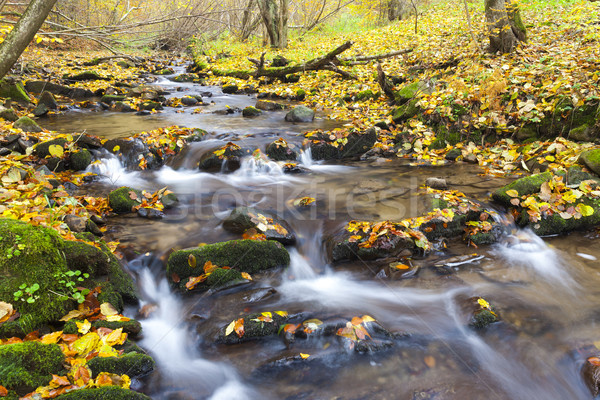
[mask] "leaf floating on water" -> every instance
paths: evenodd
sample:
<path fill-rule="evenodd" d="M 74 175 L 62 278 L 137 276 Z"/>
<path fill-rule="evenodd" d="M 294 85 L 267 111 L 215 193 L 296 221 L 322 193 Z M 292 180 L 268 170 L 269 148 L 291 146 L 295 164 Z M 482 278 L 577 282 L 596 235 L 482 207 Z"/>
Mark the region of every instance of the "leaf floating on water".
<path fill-rule="evenodd" d="M 436 364 L 436 361 L 434 357 L 430 355 L 424 357 L 424 361 L 426 365 L 430 368 L 434 368 Z"/>
<path fill-rule="evenodd" d="M 303 360 L 309 358 L 310 356 L 310 354 L 302 353 L 300 353 L 301 360 L 302 358 Z"/>
<path fill-rule="evenodd" d="M 402 270 L 406 270 L 410 269 L 410 267 L 409 265 L 398 262 L 394 262 L 396 263 L 391 263 L 390 266 L 391 267 L 395 269 Z"/>

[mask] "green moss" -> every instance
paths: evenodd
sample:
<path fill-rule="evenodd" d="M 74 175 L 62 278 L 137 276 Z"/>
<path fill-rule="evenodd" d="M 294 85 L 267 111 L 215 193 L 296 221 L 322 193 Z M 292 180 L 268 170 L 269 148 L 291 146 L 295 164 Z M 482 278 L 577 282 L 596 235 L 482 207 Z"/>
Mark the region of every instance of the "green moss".
<path fill-rule="evenodd" d="M 395 108 L 392 112 L 392 118 L 395 123 L 400 123 L 405 121 L 419 114 L 420 109 L 417 105 L 419 99 L 414 99 L 409 101 L 405 104 L 399 107 Z"/>
<path fill-rule="evenodd" d="M 229 269 L 217 268 L 209 275 L 207 279 L 203 284 L 202 289 L 219 288 L 227 285 L 232 282 L 238 282 L 244 280 L 242 276 L 240 271 L 233 269 Z"/>
<path fill-rule="evenodd" d="M 62 251 L 63 241 L 53 230 L 32 226 L 23 222 L 10 219 L 0 219 L 0 300 L 15 304 L 21 315 L 17 322 L 24 332 L 28 332 L 46 323 L 57 320 L 72 308 L 73 302 L 60 300 L 59 296 L 50 292 L 50 290 L 59 291 L 62 286 L 55 275 L 69 271 Z M 29 286 L 37 283 L 40 287 L 38 297 L 34 303 L 20 302 L 15 302 L 13 294 L 22 283 Z M 19 244 L 24 245 L 22 249 L 18 249 Z M 21 254 L 15 254 L 17 249 Z M 12 253 L 12 258 L 7 256 Z"/>
<path fill-rule="evenodd" d="M 244 317 L 244 335 L 240 338 L 234 331 L 228 335 L 225 334 L 227 326 L 223 326 L 220 330 L 217 339 L 218 343 L 232 344 L 259 339 L 268 336 L 277 334 L 281 325 L 285 324 L 288 318 L 272 312 L 271 317 L 272 321 L 268 322 L 259 320 L 259 317 L 263 317 L 261 313 L 250 314 Z"/>
<path fill-rule="evenodd" d="M 132 400 L 150 400 L 150 397 L 134 391 L 125 389 L 115 386 L 108 386 L 106 387 L 87 389 L 82 389 L 73 391 L 55 398 L 58 400 Z"/>
<path fill-rule="evenodd" d="M 298 89 L 296 92 L 296 99 L 301 101 L 305 99 L 306 95 L 306 91 L 303 89 Z"/>
<path fill-rule="evenodd" d="M 126 98 L 126 96 L 122 95 L 103 95 L 100 101 L 104 103 L 110 104 L 114 102 L 124 101 Z"/>
<path fill-rule="evenodd" d="M 4 345 L 0 346 L 0 385 L 15 391 L 20 395 L 24 395 L 34 390 L 38 387 L 47 385 L 52 378 L 51 374 L 60 374 L 64 371 L 63 364 L 65 358 L 59 346 L 55 344 L 46 345 L 39 342 L 26 342 L 22 343 Z"/>
<path fill-rule="evenodd" d="M 492 194 L 492 198 L 496 201 L 510 207 L 510 200 L 513 198 L 507 194 L 507 191 L 512 190 L 516 190 L 520 196 L 536 193 L 539 191 L 542 184 L 552 179 L 552 175 L 549 171 L 544 173 L 528 176 L 517 180 L 497 190 Z"/>
<path fill-rule="evenodd" d="M 67 80 L 78 81 L 104 80 L 105 78 L 101 77 L 96 71 L 85 71 L 77 74 L 70 75 L 68 74 L 63 75 L 63 78 Z"/>
<path fill-rule="evenodd" d="M 248 106 L 242 110 L 242 116 L 248 118 L 255 117 L 259 116 L 262 112 L 256 108 L 252 106 Z"/>
<path fill-rule="evenodd" d="M 498 321 L 497 316 L 489 310 L 485 309 L 475 313 L 472 318 L 470 325 L 478 329 L 484 328 L 493 323 Z"/>
<path fill-rule="evenodd" d="M 132 212 L 132 208 L 136 206 L 141 204 L 141 202 L 137 200 L 142 198 L 142 194 L 141 191 L 132 188 L 126 187 L 122 187 L 111 192 L 108 197 L 109 202 L 109 206 L 117 213 L 127 213 Z M 136 195 L 136 199 L 132 199 L 129 192 L 134 192 Z"/>
<path fill-rule="evenodd" d="M 9 98 L 15 101 L 28 103 L 31 102 L 31 98 L 27 93 L 24 87 L 22 82 L 18 81 L 14 82 L 11 82 L 7 80 L 0 80 L 0 98 Z"/>
<path fill-rule="evenodd" d="M 440 138 L 437 138 L 427 147 L 431 150 L 435 150 L 442 149 L 446 147 L 446 142 L 444 139 Z"/>
<path fill-rule="evenodd" d="M 359 92 L 356 97 L 358 101 L 364 101 L 372 99 L 375 99 L 379 96 L 371 90 L 365 90 L 360 92 Z"/>
<path fill-rule="evenodd" d="M 23 116 L 13 123 L 13 127 L 17 129 L 21 129 L 22 131 L 32 133 L 41 132 L 42 130 L 37 123 L 30 118 L 26 116 Z"/>
<path fill-rule="evenodd" d="M 162 110 L 163 108 L 161 103 L 154 101 L 146 101 L 139 105 L 139 110 L 145 110 L 149 111 L 158 110 Z"/>
<path fill-rule="evenodd" d="M 395 94 L 397 104 L 403 104 L 414 98 L 421 90 L 423 86 L 423 83 L 418 81 L 405 86 Z"/>
<path fill-rule="evenodd" d="M 132 378 L 137 378 L 146 375 L 154 370 L 155 364 L 153 358 L 147 355 L 133 352 L 117 357 L 96 357 L 91 359 L 87 364 L 90 368 L 94 378 L 101 372 L 107 372 L 121 375 L 125 374 Z"/>
<path fill-rule="evenodd" d="M 70 155 L 70 169 L 77 171 L 81 171 L 86 169 L 90 164 L 92 160 L 92 156 L 90 152 L 86 149 L 82 149 L 82 150 L 75 152 Z"/>
<path fill-rule="evenodd" d="M 187 277 L 198 276 L 202 274 L 202 267 L 208 260 L 220 267 L 228 266 L 242 272 L 252 273 L 280 266 L 288 266 L 290 261 L 289 253 L 280 243 L 273 241 L 234 240 L 218 243 L 192 249 L 176 251 L 171 254 L 167 263 L 167 276 L 172 279 L 175 273 L 181 280 L 181 287 L 185 284 Z M 188 258 L 192 254 L 196 260 L 196 268 L 189 267 Z"/>

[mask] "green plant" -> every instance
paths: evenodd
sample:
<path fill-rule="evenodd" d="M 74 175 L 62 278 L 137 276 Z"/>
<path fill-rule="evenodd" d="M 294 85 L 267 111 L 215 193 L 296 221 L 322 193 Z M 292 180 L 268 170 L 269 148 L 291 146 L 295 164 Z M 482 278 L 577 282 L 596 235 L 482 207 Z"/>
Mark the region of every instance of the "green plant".
<path fill-rule="evenodd" d="M 22 250 L 24 250 L 26 246 L 24 244 L 20 243 L 22 239 L 23 238 L 19 235 L 15 235 L 14 243 L 15 241 L 15 246 L 6 248 L 6 253 L 5 255 L 7 259 L 10 259 L 14 257 L 12 256 L 17 256 L 21 255 Z M 0 237 L 0 241 L 3 240 L 3 237 Z"/>
<path fill-rule="evenodd" d="M 81 304 L 85 301 L 85 296 L 91 291 L 88 289 L 76 286 L 78 282 L 82 282 L 89 278 L 89 273 L 82 273 L 80 270 L 70 271 L 54 274 L 55 278 L 57 278 L 59 283 L 63 285 L 67 293 L 62 293 L 52 292 L 59 296 L 62 301 L 66 300 L 70 298 Z"/>
<path fill-rule="evenodd" d="M 19 290 L 13 293 L 14 299 L 16 301 L 25 301 L 30 304 L 35 302 L 39 297 L 39 295 L 35 294 L 40 288 L 39 284 L 35 283 L 29 286 L 25 282 L 19 286 Z"/>

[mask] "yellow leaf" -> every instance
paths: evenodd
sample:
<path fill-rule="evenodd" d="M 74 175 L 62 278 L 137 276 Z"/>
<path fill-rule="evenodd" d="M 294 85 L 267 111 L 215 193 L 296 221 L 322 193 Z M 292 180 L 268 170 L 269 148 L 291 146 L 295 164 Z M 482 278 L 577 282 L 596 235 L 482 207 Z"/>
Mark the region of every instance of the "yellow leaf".
<path fill-rule="evenodd" d="M 242 272 L 241 275 L 243 278 L 251 281 L 253 280 L 251 276 L 246 272 Z"/>
<path fill-rule="evenodd" d="M 113 307 L 111 303 L 105 302 L 100 305 L 101 314 L 105 316 L 110 316 L 118 314 L 118 311 Z"/>
<path fill-rule="evenodd" d="M 115 152 L 116 152 L 120 150 L 120 146 L 119 145 L 115 145 L 117 146 L 114 146 L 112 151 Z"/>
<path fill-rule="evenodd" d="M 300 357 L 303 359 L 306 359 L 310 357 L 310 354 L 302 353 L 300 353 Z"/>
<path fill-rule="evenodd" d="M 518 197 L 519 195 L 519 194 L 516 190 L 512 189 L 507 191 L 506 190 L 506 194 L 511 197 Z"/>
<path fill-rule="evenodd" d="M 101 346 L 99 350 L 98 356 L 101 357 L 117 357 L 119 354 L 119 352 L 109 345 L 104 344 L 106 345 Z"/>
<path fill-rule="evenodd" d="M 100 342 L 100 338 L 98 334 L 94 332 L 91 332 L 74 341 L 71 346 L 72 350 L 76 351 L 80 355 L 85 355 L 94 350 L 95 350 L 97 346 Z"/>
<path fill-rule="evenodd" d="M 58 339 L 62 336 L 63 331 L 57 331 L 52 333 L 44 335 L 41 339 L 41 343 L 46 344 L 52 344 L 57 343 Z"/>
<path fill-rule="evenodd" d="M 375 322 L 376 320 L 370 316 L 369 315 L 366 315 L 362 316 L 363 323 L 370 322 Z"/>
<path fill-rule="evenodd" d="M 127 333 L 123 333 L 123 328 L 118 328 L 107 335 L 101 338 L 102 342 L 106 345 L 111 346 L 120 345 L 124 343 L 127 337 Z"/>
<path fill-rule="evenodd" d="M 234 320 L 228 325 L 225 332 L 225 336 L 229 336 L 232 332 L 233 333 L 236 321 Z"/>
<path fill-rule="evenodd" d="M 490 304 L 485 299 L 481 298 L 480 298 L 477 300 L 479 305 L 483 308 L 489 309 L 490 308 Z"/>
<path fill-rule="evenodd" d="M 38 36 L 36 40 L 37 45 L 38 44 L 42 42 L 43 40 L 43 38 Z"/>
<path fill-rule="evenodd" d="M 197 264 L 197 261 L 195 256 L 193 255 L 195 254 L 189 254 L 188 259 L 188 264 L 191 268 L 195 268 Z"/>
<path fill-rule="evenodd" d="M 58 158 L 62 157 L 64 153 L 64 149 L 62 146 L 58 145 L 50 145 L 48 149 L 50 155 L 51 155 L 54 157 L 58 157 Z"/>
<path fill-rule="evenodd" d="M 581 203 L 577 205 L 577 208 L 582 215 L 582 216 L 586 217 L 590 216 L 594 214 L 594 210 L 593 207 Z"/>
<path fill-rule="evenodd" d="M 91 324 L 87 319 L 82 322 L 76 321 L 76 324 L 78 328 L 78 332 L 85 335 L 86 334 L 90 331 L 91 327 Z"/>
<path fill-rule="evenodd" d="M 280 315 L 278 316 L 286 317 L 288 316 L 288 312 L 286 311 L 275 311 L 275 314 Z"/>

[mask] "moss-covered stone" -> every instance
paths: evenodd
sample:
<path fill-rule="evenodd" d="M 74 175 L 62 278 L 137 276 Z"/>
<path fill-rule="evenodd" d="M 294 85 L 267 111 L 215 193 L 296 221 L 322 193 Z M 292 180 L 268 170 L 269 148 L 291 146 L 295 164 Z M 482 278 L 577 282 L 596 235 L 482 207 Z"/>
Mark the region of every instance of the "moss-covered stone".
<path fill-rule="evenodd" d="M 535 193 L 539 191 L 543 183 L 552 179 L 552 175 L 549 171 L 544 173 L 532 175 L 519 179 L 497 190 L 492 194 L 492 198 L 503 205 L 510 206 L 510 200 L 513 198 L 507 194 L 507 191 L 512 190 L 516 190 L 519 196 L 527 195 Z"/>
<path fill-rule="evenodd" d="M 411 83 L 405 86 L 397 92 L 395 94 L 395 100 L 397 104 L 403 104 L 408 102 L 413 99 L 421 92 L 427 87 L 426 83 L 419 81 Z"/>
<path fill-rule="evenodd" d="M 107 372 L 121 375 L 125 374 L 132 378 L 137 378 L 146 375 L 154 370 L 155 364 L 153 359 L 149 355 L 137 353 L 128 353 L 118 357 L 96 357 L 91 359 L 87 364 L 90 368 L 94 378 L 101 372 Z"/>
<path fill-rule="evenodd" d="M 175 72 L 174 69 L 169 67 L 170 68 L 165 68 L 157 70 L 153 72 L 156 75 L 169 75 L 174 73 Z"/>
<path fill-rule="evenodd" d="M 103 78 L 98 72 L 94 71 L 84 71 L 79 73 L 70 75 L 66 73 L 63 77 L 63 79 L 74 81 L 87 81 L 102 80 L 106 80 L 106 78 Z"/>
<path fill-rule="evenodd" d="M 0 346 L 0 385 L 12 390 L 22 396 L 33 391 L 37 387 L 47 385 L 52 378 L 51 374 L 56 374 L 61 375 L 64 370 L 63 363 L 65 358 L 59 346 L 55 344 L 43 344 L 39 342 L 30 341 L 21 343 L 4 345 Z"/>
<path fill-rule="evenodd" d="M 589 150 L 582 153 L 579 158 L 579 163 L 581 163 L 594 172 L 596 175 L 600 175 L 600 149 L 592 149 L 594 150 Z"/>
<path fill-rule="evenodd" d="M 218 333 L 216 341 L 219 343 L 232 344 L 240 343 L 248 341 L 255 340 L 268 336 L 277 335 L 278 332 L 281 325 L 285 324 L 288 319 L 287 316 L 280 315 L 274 312 L 270 312 L 270 316 L 266 316 L 262 313 L 255 313 L 243 317 L 244 334 L 240 338 L 235 331 L 234 331 L 226 335 L 226 330 L 227 326 L 222 326 Z"/>
<path fill-rule="evenodd" d="M 304 123 L 313 121 L 315 116 L 315 112 L 311 109 L 305 106 L 300 105 L 295 107 L 285 115 L 285 120 L 289 122 L 302 122 Z"/>
<path fill-rule="evenodd" d="M 74 171 L 83 171 L 89 166 L 92 161 L 92 156 L 90 152 L 86 149 L 82 149 L 71 154 L 69 160 L 70 169 Z"/>
<path fill-rule="evenodd" d="M 280 137 L 279 139 L 267 145 L 265 152 L 272 160 L 279 161 L 293 161 L 297 159 L 299 153 L 295 149 L 295 145 L 289 143 Z"/>
<path fill-rule="evenodd" d="M 223 222 L 223 228 L 228 231 L 234 233 L 242 233 L 249 229 L 253 228 L 266 235 L 267 240 L 275 240 L 285 244 L 293 244 L 295 241 L 295 237 L 290 226 L 286 222 L 267 212 L 247 207 L 236 207 L 231 213 Z M 268 228 L 263 230 L 262 228 L 258 225 L 262 223 Z M 265 219 L 268 223 L 264 223 Z"/>
<path fill-rule="evenodd" d="M 224 94 L 235 94 L 239 89 L 237 85 L 233 84 L 227 84 L 229 85 L 224 85 L 222 88 L 222 90 Z"/>
<path fill-rule="evenodd" d="M 167 277 L 173 281 L 179 280 L 179 286 L 183 288 L 189 277 L 202 275 L 202 266 L 208 261 L 220 267 L 227 266 L 239 271 L 250 273 L 254 273 L 259 271 L 281 266 L 289 266 L 290 258 L 286 249 L 279 243 L 275 241 L 233 240 L 226 242 L 222 242 L 191 249 L 176 251 L 171 254 L 167 263 Z M 195 256 L 196 266 L 191 268 L 189 260 L 190 255 Z"/>
<path fill-rule="evenodd" d="M 63 147 L 67 144 L 67 140 L 62 138 L 57 138 L 59 139 L 54 139 L 46 141 L 39 143 L 35 146 L 33 150 L 33 154 L 38 157 L 43 158 L 50 156 L 49 147 L 55 145 Z"/>
<path fill-rule="evenodd" d="M 320 140 L 311 142 L 311 155 L 314 160 L 328 160 L 346 158 L 361 155 L 370 150 L 377 140 L 377 133 L 375 129 L 371 128 L 363 132 L 353 132 L 347 136 L 347 142 L 344 146 L 337 143 L 333 146 L 331 138 L 330 140 L 328 134 Z"/>
<path fill-rule="evenodd" d="M 108 386 L 100 388 L 84 389 L 76 390 L 56 397 L 57 400 L 135 400 L 151 400 L 151 398 L 143 394 L 130 390 L 121 388 L 117 386 Z"/>
<path fill-rule="evenodd" d="M 419 99 L 412 99 L 405 104 L 400 106 L 396 108 L 392 111 L 392 118 L 395 123 L 400 123 L 414 117 L 420 113 L 420 109 L 417 105 Z"/>
<path fill-rule="evenodd" d="M 122 95 L 103 95 L 100 101 L 107 104 L 111 104 L 111 103 L 124 101 L 126 98 L 126 96 Z"/>
<path fill-rule="evenodd" d="M 178 198 L 175 193 L 169 193 L 167 194 L 162 196 L 161 201 L 165 209 L 169 209 L 173 208 L 177 205 L 179 201 Z"/>
<path fill-rule="evenodd" d="M 360 92 L 356 95 L 357 100 L 360 101 L 364 101 L 372 99 L 374 100 L 378 98 L 380 93 L 376 93 L 371 90 L 365 90 Z"/>
<path fill-rule="evenodd" d="M 25 132 L 34 133 L 41 132 L 42 128 L 34 121 L 30 118 L 26 116 L 23 116 L 13 123 L 13 127 L 17 129 L 20 129 Z"/>
<path fill-rule="evenodd" d="M 200 170 L 210 172 L 218 172 L 223 171 L 228 172 L 232 172 L 240 168 L 241 164 L 241 159 L 244 153 L 242 149 L 237 146 L 227 145 L 218 150 L 224 150 L 223 154 L 218 155 L 213 151 L 206 154 L 200 159 L 198 166 Z"/>
<path fill-rule="evenodd" d="M 170 78 L 171 81 L 180 83 L 187 82 L 194 82 L 199 80 L 199 78 L 197 74 L 191 73 L 183 73 L 185 74 L 180 74 L 174 77 Z"/>
<path fill-rule="evenodd" d="M 477 312 L 473 314 L 470 324 L 473 328 L 482 329 L 488 326 L 493 323 L 498 321 L 496 314 L 489 310 L 485 309 Z"/>
<path fill-rule="evenodd" d="M 14 101 L 29 103 L 31 99 L 24 87 L 22 82 L 18 81 L 12 81 L 4 79 L 0 81 L 0 98 L 9 98 Z"/>
<path fill-rule="evenodd" d="M 256 108 L 251 106 L 248 106 L 242 110 L 242 116 L 246 118 L 251 118 L 256 117 L 262 114 L 262 112 Z"/>
<path fill-rule="evenodd" d="M 163 110 L 163 107 L 161 103 L 156 101 L 145 101 L 138 106 L 139 111 L 144 110 L 148 111 L 159 110 Z"/>
<path fill-rule="evenodd" d="M 111 192 L 108 197 L 109 202 L 109 206 L 117 213 L 127 213 L 132 212 L 132 208 L 141 204 L 142 193 L 138 190 L 128 187 L 122 187 Z M 131 191 L 135 194 L 135 199 L 132 199 Z"/>
<path fill-rule="evenodd" d="M 306 91 L 303 89 L 298 89 L 295 96 L 296 98 L 296 100 L 301 101 L 305 99 L 306 95 Z"/>
<path fill-rule="evenodd" d="M 49 291 L 60 292 L 64 291 L 64 285 L 59 283 L 60 275 L 68 271 L 67 265 L 62 251 L 63 241 L 53 230 L 39 227 L 35 227 L 20 221 L 2 218 L 0 224 L 0 301 L 13 303 L 21 314 L 20 318 L 16 320 L 14 325 L 6 324 L 0 326 L 0 337 L 6 332 L 14 333 L 20 329 L 24 334 L 42 325 L 57 320 L 73 308 L 74 304 L 71 300 L 63 301 L 55 294 Z M 30 287 L 37 284 L 40 289 L 33 294 L 34 302 L 30 303 L 26 301 L 30 297 L 25 294 L 16 302 L 13 293 L 19 290 L 19 286 L 24 285 Z"/>
<path fill-rule="evenodd" d="M 2 106 L 0 106 L 0 119 L 4 119 L 4 120 L 13 122 L 15 121 L 19 118 L 14 109 L 10 108 L 6 108 Z"/>
<path fill-rule="evenodd" d="M 596 133 L 592 127 L 587 124 L 582 125 L 570 130 L 568 136 L 569 140 L 578 141 L 590 142 L 596 140 Z"/>

